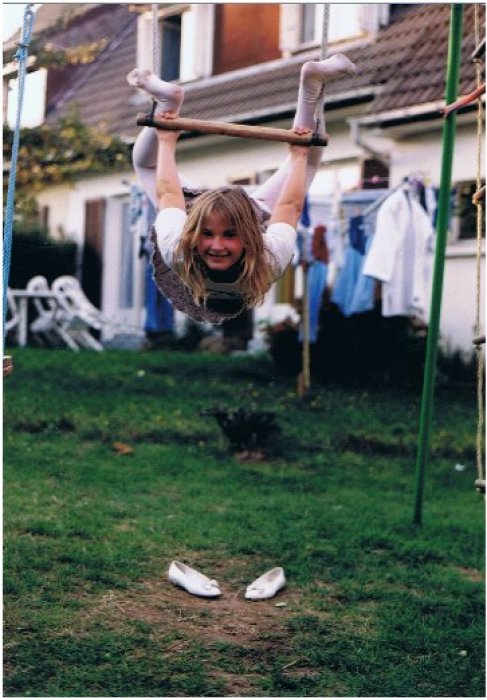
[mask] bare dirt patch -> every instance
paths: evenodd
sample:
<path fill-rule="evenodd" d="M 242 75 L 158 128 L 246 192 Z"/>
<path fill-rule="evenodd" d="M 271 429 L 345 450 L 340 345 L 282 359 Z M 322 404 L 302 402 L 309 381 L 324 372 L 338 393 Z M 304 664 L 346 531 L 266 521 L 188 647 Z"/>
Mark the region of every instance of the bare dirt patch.
<path fill-rule="evenodd" d="M 168 630 L 174 630 L 191 639 L 201 641 L 206 644 L 221 643 L 236 643 L 240 646 L 252 646 L 264 636 L 267 640 L 281 636 L 285 628 L 285 622 L 297 608 L 289 599 L 295 597 L 290 590 L 283 591 L 273 599 L 266 601 L 252 602 L 244 599 L 244 591 L 223 591 L 222 597 L 215 599 L 207 599 L 193 596 L 164 580 L 144 580 L 136 591 L 112 592 L 102 597 L 101 604 L 104 614 L 110 616 L 110 609 L 119 622 L 137 620 L 162 629 L 167 634 Z"/>
<path fill-rule="evenodd" d="M 271 600 L 254 602 L 245 600 L 244 596 L 245 588 L 231 590 L 231 584 L 225 585 L 223 579 L 219 577 L 222 595 L 219 599 L 206 599 L 193 596 L 173 585 L 165 578 L 141 581 L 137 588 L 127 591 L 111 591 L 100 600 L 98 607 L 90 609 L 89 618 L 84 620 L 88 627 L 95 618 L 111 629 L 125 629 L 130 622 L 137 621 L 151 625 L 150 635 L 161 643 L 161 657 L 191 653 L 194 643 L 202 644 L 212 657 L 207 661 L 206 673 L 223 685 L 222 692 L 225 697 L 262 696 L 261 677 L 255 667 L 256 662 L 267 655 L 283 655 L 284 661 L 289 652 L 291 634 L 285 624 L 292 616 L 302 613 L 301 600 L 291 588 L 286 588 Z M 233 657 L 237 666 L 234 672 L 227 667 Z M 293 663 L 288 672 L 296 671 Z"/>
<path fill-rule="evenodd" d="M 288 623 L 296 616 L 312 616 L 318 619 L 330 619 L 330 612 L 311 609 L 305 593 L 289 585 L 273 599 L 254 602 L 244 599 L 245 587 L 253 579 L 246 574 L 250 567 L 256 577 L 265 570 L 257 563 L 227 558 L 224 562 L 206 561 L 201 556 L 198 561 L 198 568 L 215 576 L 223 593 L 220 598 L 208 599 L 193 596 L 170 583 L 163 573 L 160 577 L 143 580 L 129 590 L 113 590 L 104 595 L 81 620 L 76 632 L 89 634 L 89 630 L 94 621 L 112 630 L 125 631 L 137 622 L 150 626 L 149 635 L 159 646 L 161 658 L 188 658 L 195 653 L 199 659 L 198 646 L 202 646 L 206 655 L 205 670 L 208 677 L 217 681 L 222 697 L 243 697 L 262 696 L 262 668 L 274 667 L 287 677 L 298 679 L 313 676 L 317 671 L 307 657 L 293 652 L 293 632 Z"/>

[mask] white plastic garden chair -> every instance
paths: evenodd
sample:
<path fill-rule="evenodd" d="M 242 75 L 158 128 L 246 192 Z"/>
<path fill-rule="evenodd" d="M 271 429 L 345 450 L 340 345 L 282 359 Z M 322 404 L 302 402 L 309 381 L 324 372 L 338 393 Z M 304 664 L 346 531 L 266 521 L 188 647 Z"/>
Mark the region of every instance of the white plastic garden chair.
<path fill-rule="evenodd" d="M 86 348 L 98 351 L 103 351 L 103 345 L 91 334 L 90 329 L 100 331 L 103 327 L 105 321 L 99 310 L 87 299 L 76 277 L 65 275 L 54 280 L 51 286 L 56 295 L 66 317 L 69 321 L 67 327 L 71 336 L 79 344 Z"/>
<path fill-rule="evenodd" d="M 70 316 L 64 312 L 60 303 L 53 299 L 43 299 L 33 296 L 32 301 L 34 307 L 38 315 L 30 325 L 28 330 L 43 344 L 56 345 L 60 339 L 71 349 L 75 351 L 79 351 L 79 346 L 69 331 Z M 30 279 L 26 286 L 26 290 L 34 295 L 38 292 L 50 292 L 49 285 L 46 278 L 40 274 Z"/>
<path fill-rule="evenodd" d="M 5 329 L 6 333 L 7 333 L 14 329 L 18 325 L 19 321 L 19 315 L 17 305 L 10 288 L 7 288 L 7 317 L 5 325 Z"/>

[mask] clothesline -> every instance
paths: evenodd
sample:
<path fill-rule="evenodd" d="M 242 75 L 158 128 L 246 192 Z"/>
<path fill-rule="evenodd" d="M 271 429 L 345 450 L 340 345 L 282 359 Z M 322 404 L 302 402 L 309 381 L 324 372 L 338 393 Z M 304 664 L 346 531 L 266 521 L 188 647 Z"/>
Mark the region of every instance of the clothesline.
<path fill-rule="evenodd" d="M 367 217 L 377 209 L 395 192 L 405 186 L 408 179 L 407 177 L 406 179 L 394 187 L 388 190 L 386 194 L 381 197 L 368 206 L 362 213 L 362 217 Z"/>

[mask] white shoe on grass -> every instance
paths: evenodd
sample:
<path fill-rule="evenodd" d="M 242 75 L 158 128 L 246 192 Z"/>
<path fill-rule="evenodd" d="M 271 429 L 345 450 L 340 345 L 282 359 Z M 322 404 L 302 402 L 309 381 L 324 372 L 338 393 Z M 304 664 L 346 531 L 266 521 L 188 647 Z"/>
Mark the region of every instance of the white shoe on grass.
<path fill-rule="evenodd" d="M 218 584 L 215 580 L 211 580 L 201 573 L 178 561 L 173 561 L 170 566 L 168 572 L 168 578 L 172 583 L 181 587 L 191 594 L 203 597 L 216 597 L 221 595 Z"/>
<path fill-rule="evenodd" d="M 281 567 L 276 567 L 264 574 L 247 587 L 246 591 L 245 598 L 251 600 L 260 600 L 272 598 L 285 586 L 286 582 L 284 571 Z"/>

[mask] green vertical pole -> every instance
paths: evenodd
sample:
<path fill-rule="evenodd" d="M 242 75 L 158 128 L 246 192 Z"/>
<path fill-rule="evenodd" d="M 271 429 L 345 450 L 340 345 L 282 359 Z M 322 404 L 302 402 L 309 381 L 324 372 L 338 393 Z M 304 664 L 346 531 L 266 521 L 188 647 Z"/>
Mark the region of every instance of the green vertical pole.
<path fill-rule="evenodd" d="M 439 334 L 446 243 L 449 218 L 452 169 L 456 124 L 456 113 L 452 112 L 444 119 L 440 187 L 436 228 L 436 244 L 429 327 L 428 332 L 421 408 L 416 467 L 416 486 L 414 516 L 414 523 L 420 525 L 422 521 L 422 508 L 424 485 L 424 478 L 429 442 L 429 433 L 431 425 Z M 463 14 L 463 5 L 454 3 L 451 8 L 445 99 L 447 105 L 456 101 L 461 57 Z"/>

